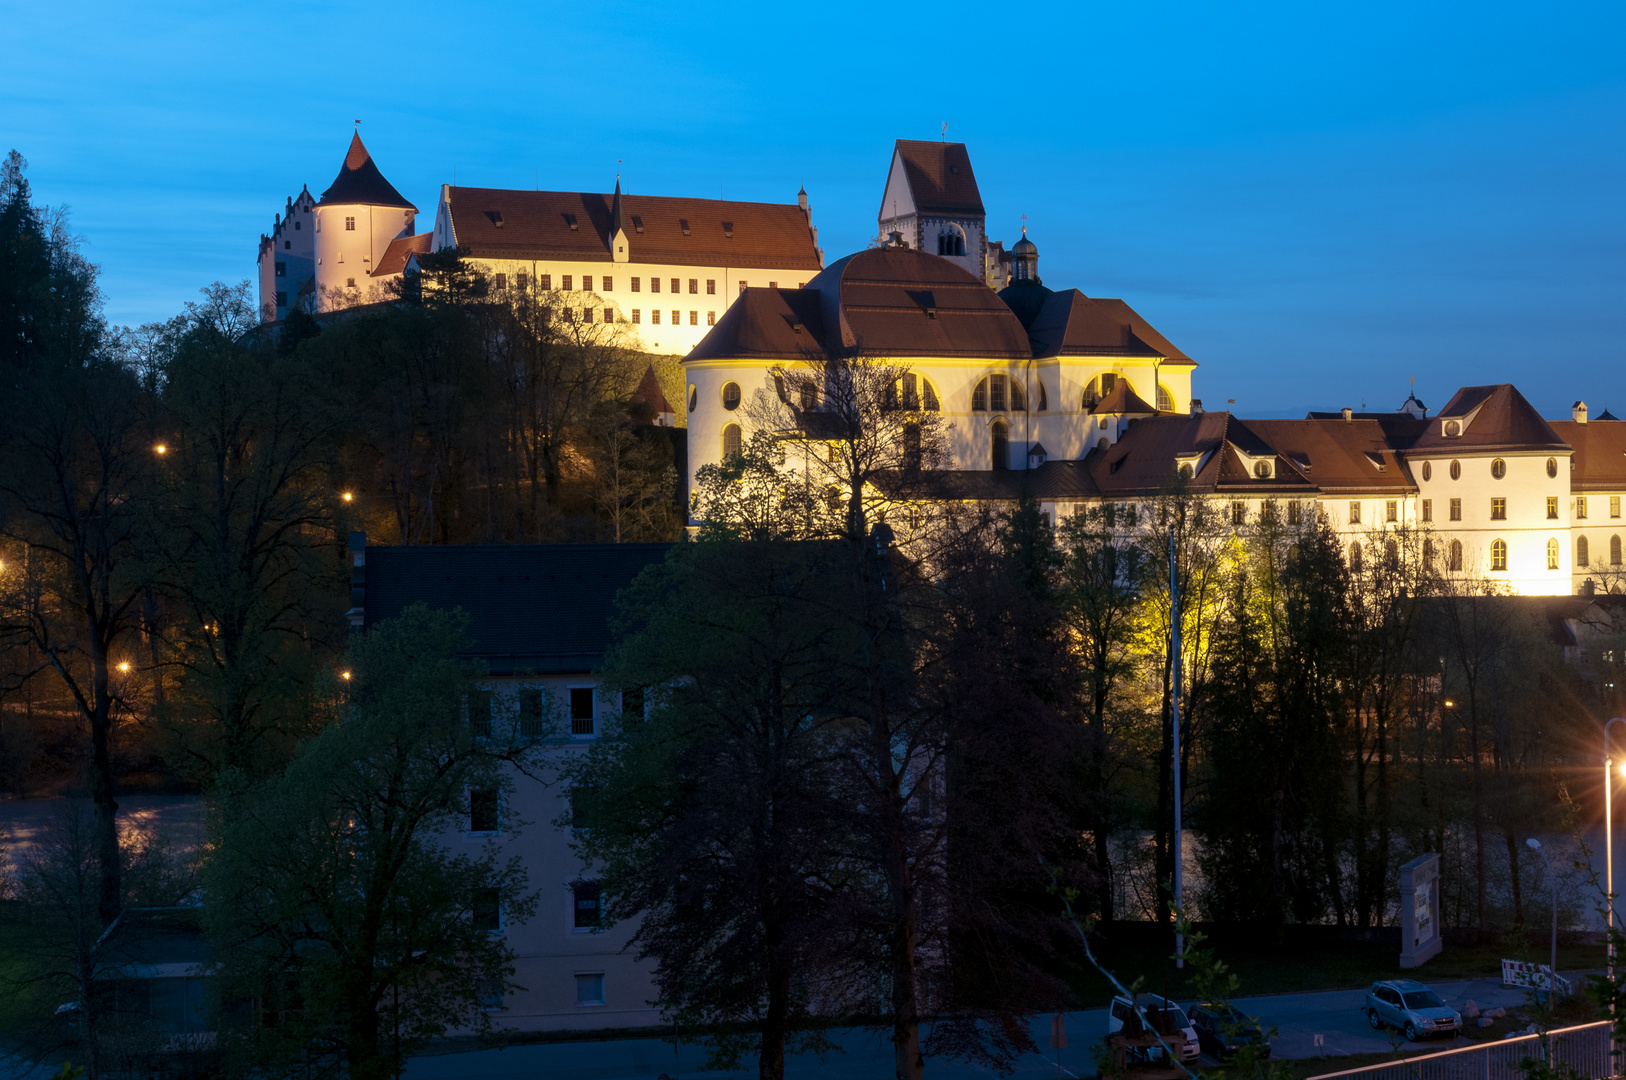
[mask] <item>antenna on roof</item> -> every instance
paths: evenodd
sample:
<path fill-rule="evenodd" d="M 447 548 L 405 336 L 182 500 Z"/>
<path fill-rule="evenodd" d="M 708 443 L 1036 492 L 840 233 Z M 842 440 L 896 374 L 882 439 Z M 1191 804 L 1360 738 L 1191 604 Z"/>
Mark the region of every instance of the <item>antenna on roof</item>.
<path fill-rule="evenodd" d="M 941 128 L 941 137 L 942 141 L 946 142 L 946 135 L 948 127 L 948 121 L 943 121 Z"/>
<path fill-rule="evenodd" d="M 1026 233 L 1026 224 L 1027 216 L 1025 213 L 1020 216 L 1022 223 L 1021 232 L 1024 237 Z"/>
<path fill-rule="evenodd" d="M 361 122 L 359 118 L 352 120 L 357 130 L 359 131 L 359 123 Z"/>

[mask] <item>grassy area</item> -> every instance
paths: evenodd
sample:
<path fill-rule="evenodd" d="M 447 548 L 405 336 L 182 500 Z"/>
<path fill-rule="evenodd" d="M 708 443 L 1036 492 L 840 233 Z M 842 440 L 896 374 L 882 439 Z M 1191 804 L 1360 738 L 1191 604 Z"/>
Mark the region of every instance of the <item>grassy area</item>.
<path fill-rule="evenodd" d="M 1443 952 L 1419 969 L 1401 970 L 1397 943 L 1348 940 L 1332 927 L 1312 926 L 1262 930 L 1238 927 L 1202 927 L 1209 939 L 1205 944 L 1239 977 L 1243 996 L 1363 987 L 1378 979 L 1405 976 L 1432 982 L 1499 976 L 1503 958 L 1546 961 L 1548 940 L 1531 938 L 1524 945 L 1508 939 L 1499 944 L 1447 945 Z M 1194 996 L 1186 973 L 1176 970 L 1171 960 L 1172 930 L 1143 923 L 1117 923 L 1100 926 L 1091 942 L 1097 958 L 1125 984 L 1141 977 L 1144 989 L 1179 998 Z M 1110 984 L 1093 968 L 1084 967 L 1072 980 L 1082 1007 L 1101 1007 L 1111 998 Z M 1593 970 L 1605 965 L 1603 945 L 1560 945 L 1558 957 L 1560 971 Z"/>

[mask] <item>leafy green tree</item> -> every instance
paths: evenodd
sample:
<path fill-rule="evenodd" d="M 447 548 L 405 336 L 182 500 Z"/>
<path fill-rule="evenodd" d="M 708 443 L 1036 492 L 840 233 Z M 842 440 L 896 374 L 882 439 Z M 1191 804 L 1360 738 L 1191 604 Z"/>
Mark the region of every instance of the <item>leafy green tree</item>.
<path fill-rule="evenodd" d="M 645 571 L 620 601 L 626 633 L 611 650 L 604 683 L 646 703 L 647 719 L 629 710 L 613 737 L 600 740 L 568 775 L 574 790 L 574 843 L 588 875 L 602 881 L 611 919 L 641 919 L 633 941 L 641 959 L 652 961 L 659 1005 L 682 1027 L 714 1026 L 713 1067 L 737 1069 L 740 1056 L 754 1048 L 763 1080 L 783 1078 L 786 1053 L 828 1047 L 810 1023 L 813 1006 L 827 1012 L 852 1002 L 852 986 L 862 981 L 838 944 L 850 935 L 840 916 L 854 874 L 835 775 L 847 723 L 832 701 L 833 654 L 841 645 L 841 629 L 821 603 L 840 564 L 828 546 L 715 535 L 675 548 L 664 564 Z"/>
<path fill-rule="evenodd" d="M 507 785 L 505 763 L 531 754 L 506 722 L 491 739 L 475 738 L 461 714 L 477 673 L 456 656 L 467 643 L 463 618 L 415 606 L 354 640 L 348 679 L 334 688 L 330 721 L 281 775 L 252 784 L 224 776 L 211 812 L 214 846 L 205 870 L 208 929 L 219 953 L 224 998 L 256 1000 L 262 1022 L 236 1044 L 246 1060 L 267 1068 L 307 1059 L 341 1064 L 349 1077 L 368 1080 L 393 1076 L 414 1049 L 454 1028 L 485 1030 L 492 1025 L 488 1004 L 512 983 L 512 951 L 476 912 L 524 921 L 536 908 L 519 858 L 501 861 L 493 845 L 474 850 L 449 842 L 467 824 L 472 791 L 503 791 Z M 511 836 L 520 823 L 509 820 L 503 828 Z"/>

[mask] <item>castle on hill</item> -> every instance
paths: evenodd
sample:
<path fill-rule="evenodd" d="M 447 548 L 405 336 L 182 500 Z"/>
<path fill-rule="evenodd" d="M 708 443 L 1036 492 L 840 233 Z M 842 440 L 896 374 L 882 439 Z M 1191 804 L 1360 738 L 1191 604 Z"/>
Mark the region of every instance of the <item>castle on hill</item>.
<path fill-rule="evenodd" d="M 889 162 L 872 247 L 826 264 L 805 190 L 784 204 L 626 194 L 543 191 L 441 186 L 430 231 L 414 233 L 417 209 L 390 184 L 356 134 L 333 183 L 316 199 L 303 188 L 259 242 L 260 293 L 264 320 L 279 321 L 297 304 L 317 313 L 382 299 L 428 252 L 460 248 L 497 289 L 555 292 L 568 319 L 621 324 L 648 351 L 683 355 L 688 485 L 698 469 L 738 450 L 749 436 L 741 404 L 777 372 L 806 368 L 810 381 L 793 402 L 804 454 L 822 453 L 819 360 L 863 352 L 908 370 L 914 402 L 942 414 L 949 436 L 946 499 L 1007 500 L 1027 491 L 1056 522 L 1088 506 L 1147 502 L 1177 473 L 1221 505 L 1228 522 L 1240 532 L 1277 513 L 1289 524 L 1324 518 L 1340 533 L 1352 568 L 1392 553 L 1396 529 L 1426 532 L 1422 557 L 1444 573 L 1488 578 L 1520 593 L 1549 595 L 1626 589 L 1621 502 L 1626 496 L 1626 426 L 1607 414 L 1590 421 L 1583 402 L 1566 418 L 1546 421 L 1511 384 L 1461 388 L 1432 418 L 1413 396 L 1396 413 L 1309 413 L 1301 420 L 1252 420 L 1204 410 L 1192 387 L 1197 364 L 1127 302 L 1044 285 L 1037 246 L 1026 234 L 1009 250 L 988 239 L 983 199 L 964 144 L 897 140 Z M 667 424 L 677 419 L 652 376 L 640 391 Z"/>

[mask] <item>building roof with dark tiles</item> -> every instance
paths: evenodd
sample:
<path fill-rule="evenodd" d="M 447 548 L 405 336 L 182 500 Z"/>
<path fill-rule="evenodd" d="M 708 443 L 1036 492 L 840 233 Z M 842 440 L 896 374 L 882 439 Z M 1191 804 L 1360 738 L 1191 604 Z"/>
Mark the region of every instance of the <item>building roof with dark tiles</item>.
<path fill-rule="evenodd" d="M 369 276 L 376 277 L 392 276 L 404 272 L 411 256 L 426 254 L 432 250 L 433 233 L 429 232 L 394 239 L 390 243 Z"/>
<path fill-rule="evenodd" d="M 639 404 L 648 406 L 657 414 L 674 412 L 662 389 L 652 363 L 650 364 L 635 389 L 629 397 L 629 404 Z"/>
<path fill-rule="evenodd" d="M 1096 415 L 1155 415 L 1158 410 L 1129 388 L 1127 380 L 1119 379 L 1114 386 L 1089 412 Z"/>
<path fill-rule="evenodd" d="M 1569 446 L 1510 383 L 1486 386 L 1462 387 L 1439 413 L 1428 421 L 1426 428 L 1411 445 L 1411 452 L 1437 454 L 1466 452 L 1566 450 Z M 1447 435 L 1454 424 L 1460 434 Z"/>
<path fill-rule="evenodd" d="M 541 259 L 610 262 L 617 204 L 631 262 L 675 265 L 818 272 L 821 261 L 807 213 L 797 205 L 641 195 L 550 191 L 449 187 L 448 202 L 455 242 L 479 259 Z"/>
<path fill-rule="evenodd" d="M 901 160 L 917 213 L 974 216 L 985 215 L 984 207 L 965 144 L 901 139 L 895 142 L 895 155 Z M 879 215 L 881 219 L 889 218 L 889 208 L 883 206 Z"/>
<path fill-rule="evenodd" d="M 823 309 L 819 292 L 814 289 L 774 289 L 753 287 L 745 289 L 685 360 L 692 361 L 719 359 L 757 359 L 787 361 L 815 359 L 824 355 Z"/>
<path fill-rule="evenodd" d="M 1416 484 L 1403 458 L 1388 441 L 1381 421 L 1374 419 L 1345 419 L 1273 420 L 1248 420 L 1247 426 L 1284 461 L 1316 488 L 1331 494 L 1401 494 L 1416 490 Z"/>
<path fill-rule="evenodd" d="M 405 199 L 384 177 L 357 134 L 355 133 L 340 171 L 333 183 L 324 191 L 318 205 L 368 205 L 405 208 L 416 212 L 416 206 Z"/>
<path fill-rule="evenodd" d="M 1042 357 L 1059 356 L 1116 356 L 1161 359 L 1167 363 L 1194 366 L 1193 362 L 1121 299 L 1089 297 L 1074 288 L 1050 293 L 1029 324 L 1034 355 Z M 1011 294 L 1018 300 L 1042 286 L 1024 285 L 1019 283 L 1000 292 L 1002 297 Z"/>
<path fill-rule="evenodd" d="M 599 664 L 611 640 L 616 595 L 648 565 L 664 560 L 671 544 L 637 544 L 410 546 L 369 546 L 365 548 L 364 625 L 371 626 L 420 601 L 437 610 L 461 609 L 470 616 L 469 633 L 474 643 L 467 656 L 484 662 L 492 674 L 587 673 Z"/>

